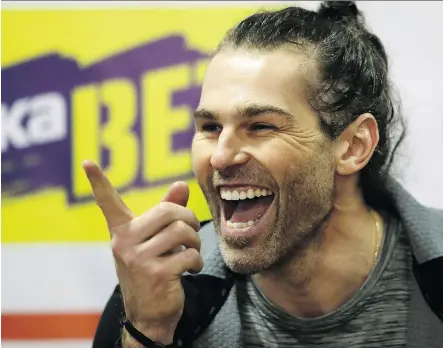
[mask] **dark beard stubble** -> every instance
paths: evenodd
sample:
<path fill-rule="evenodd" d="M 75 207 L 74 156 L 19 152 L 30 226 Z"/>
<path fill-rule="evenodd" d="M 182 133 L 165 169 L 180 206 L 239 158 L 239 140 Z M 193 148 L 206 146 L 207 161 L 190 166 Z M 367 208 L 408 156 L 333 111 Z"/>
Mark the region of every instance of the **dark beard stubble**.
<path fill-rule="evenodd" d="M 212 195 L 219 194 L 211 187 L 220 179 L 240 179 L 244 181 L 258 182 L 257 177 L 263 182 L 270 182 L 266 178 L 272 180 L 269 173 L 261 167 L 252 168 L 245 166 L 231 169 L 229 173 L 223 173 L 215 172 L 213 178 L 209 178 L 208 185 L 203 191 L 209 205 L 215 223 L 221 252 L 226 265 L 234 272 L 241 274 L 253 274 L 281 268 L 286 264 L 295 262 L 301 266 L 304 264 L 302 259 L 307 248 L 314 247 L 313 243 L 320 243 L 322 225 L 329 215 L 332 208 L 334 192 L 334 163 L 330 148 L 321 145 L 319 151 L 314 152 L 312 156 L 305 161 L 303 165 L 290 165 L 285 175 L 286 181 L 281 183 L 279 199 L 273 230 L 260 245 L 252 246 L 252 237 L 227 237 L 221 236 L 221 225 L 219 207 Z"/>

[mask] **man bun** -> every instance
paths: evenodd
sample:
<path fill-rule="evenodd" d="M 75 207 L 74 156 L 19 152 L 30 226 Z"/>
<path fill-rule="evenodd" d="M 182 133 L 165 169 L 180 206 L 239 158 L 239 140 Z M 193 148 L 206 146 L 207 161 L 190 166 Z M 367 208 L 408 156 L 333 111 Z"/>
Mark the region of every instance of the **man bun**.
<path fill-rule="evenodd" d="M 353 23 L 359 25 L 363 25 L 363 16 L 357 7 L 356 3 L 353 1 L 323 1 L 320 6 L 318 11 L 318 15 L 324 18 L 334 22 L 340 22 Z"/>

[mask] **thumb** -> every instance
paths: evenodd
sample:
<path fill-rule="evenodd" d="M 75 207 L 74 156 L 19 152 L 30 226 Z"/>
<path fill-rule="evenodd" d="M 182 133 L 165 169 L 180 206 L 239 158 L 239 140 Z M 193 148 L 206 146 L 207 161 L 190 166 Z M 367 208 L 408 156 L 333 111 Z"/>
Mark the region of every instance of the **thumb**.
<path fill-rule="evenodd" d="M 186 207 L 187 204 L 189 199 L 190 192 L 188 184 L 184 182 L 176 182 L 170 186 L 165 196 L 163 197 L 162 202 L 169 202 L 177 204 Z"/>

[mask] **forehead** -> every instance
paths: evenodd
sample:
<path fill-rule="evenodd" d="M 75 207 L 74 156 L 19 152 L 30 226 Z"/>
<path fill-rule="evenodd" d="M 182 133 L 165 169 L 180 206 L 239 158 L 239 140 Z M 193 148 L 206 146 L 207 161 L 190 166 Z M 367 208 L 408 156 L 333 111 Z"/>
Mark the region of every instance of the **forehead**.
<path fill-rule="evenodd" d="M 307 59 L 303 54 L 281 49 L 269 52 L 252 51 L 241 49 L 232 50 L 228 49 L 220 52 L 214 57 L 208 67 L 203 85 L 199 108 L 203 108 L 219 114 L 232 114 L 237 110 L 250 104 L 263 104 L 275 106 L 292 114 L 299 112 L 301 108 L 308 107 L 304 91 L 306 85 Z"/>

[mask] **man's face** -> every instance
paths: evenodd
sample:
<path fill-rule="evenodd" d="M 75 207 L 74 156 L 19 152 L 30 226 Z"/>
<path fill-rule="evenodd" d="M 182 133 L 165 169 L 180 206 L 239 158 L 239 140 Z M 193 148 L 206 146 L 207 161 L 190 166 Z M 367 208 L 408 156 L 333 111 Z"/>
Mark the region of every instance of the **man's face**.
<path fill-rule="evenodd" d="M 306 57 L 283 49 L 267 53 L 242 50 L 226 50 L 218 53 L 209 65 L 203 87 L 199 106 L 196 112 L 196 130 L 192 150 L 194 171 L 211 210 L 220 242 L 220 248 L 226 264 L 235 272 L 249 274 L 260 272 L 282 263 L 295 256 L 318 228 L 332 208 L 335 166 L 332 151 L 332 142 L 323 135 L 317 115 L 311 110 L 305 96 Z"/>

